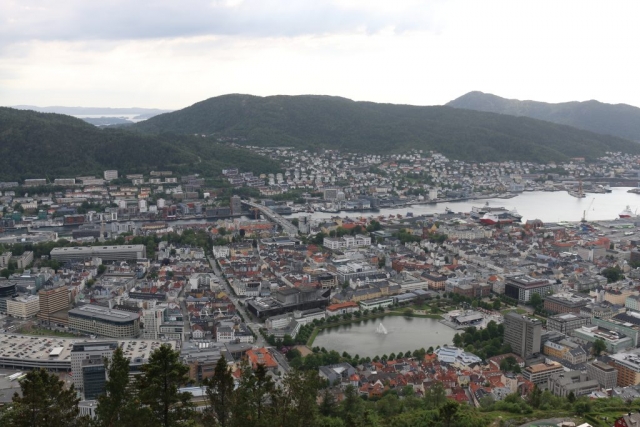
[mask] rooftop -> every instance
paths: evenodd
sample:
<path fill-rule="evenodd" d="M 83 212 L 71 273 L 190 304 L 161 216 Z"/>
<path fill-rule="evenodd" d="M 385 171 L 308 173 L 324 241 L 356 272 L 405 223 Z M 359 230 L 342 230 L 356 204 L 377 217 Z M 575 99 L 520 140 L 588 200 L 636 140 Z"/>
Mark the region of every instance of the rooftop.
<path fill-rule="evenodd" d="M 105 341 L 92 341 L 78 338 L 74 339 L 66 338 L 0 334 L 0 358 L 9 358 L 14 359 L 70 361 L 71 350 L 83 344 L 88 345 L 94 343 L 105 345 Z M 149 340 L 116 340 L 117 344 L 123 349 L 124 355 L 132 360 L 139 359 L 147 359 L 152 351 L 158 348 L 162 344 L 168 344 L 175 348 L 175 342 L 164 342 Z"/>
<path fill-rule="evenodd" d="M 549 370 L 553 370 L 558 368 L 562 368 L 562 364 L 555 362 L 552 362 L 548 363 L 543 363 L 532 365 L 526 368 L 524 368 L 532 373 L 541 373 Z"/>
<path fill-rule="evenodd" d="M 89 304 L 70 310 L 68 315 L 73 316 L 90 317 L 108 321 L 125 323 L 139 319 L 139 314 L 137 313 L 122 311 L 100 306 Z"/>
<path fill-rule="evenodd" d="M 97 251 L 117 252 L 118 251 L 126 250 L 143 251 L 146 247 L 143 245 L 118 245 L 114 246 L 88 246 L 66 247 L 61 247 L 52 249 L 51 254 L 62 253 L 67 252 L 90 253 Z"/>

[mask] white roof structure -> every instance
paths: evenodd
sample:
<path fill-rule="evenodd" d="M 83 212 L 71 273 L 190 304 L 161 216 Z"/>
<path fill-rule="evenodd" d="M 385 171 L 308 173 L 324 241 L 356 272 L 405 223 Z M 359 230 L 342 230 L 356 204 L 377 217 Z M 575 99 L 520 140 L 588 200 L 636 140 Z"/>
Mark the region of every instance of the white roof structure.
<path fill-rule="evenodd" d="M 466 352 L 462 349 L 455 347 L 450 346 L 446 346 L 436 350 L 435 352 L 440 362 L 451 363 L 461 363 L 467 365 L 481 362 L 482 359 L 475 355 L 471 353 Z"/>

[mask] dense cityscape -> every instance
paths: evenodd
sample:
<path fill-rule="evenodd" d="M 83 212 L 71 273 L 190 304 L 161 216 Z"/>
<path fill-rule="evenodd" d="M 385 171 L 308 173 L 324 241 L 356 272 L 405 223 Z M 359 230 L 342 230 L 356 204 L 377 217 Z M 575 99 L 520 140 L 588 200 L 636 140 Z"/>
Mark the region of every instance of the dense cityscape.
<path fill-rule="evenodd" d="M 44 1 L 0 1 L 0 427 L 640 427 L 640 85 L 640 61 L 633 60 L 640 34 L 640 2 L 540 1 L 337 0 Z"/>
<path fill-rule="evenodd" d="M 3 182 L 1 198 L 0 312 L 3 316 L 0 390 L 7 405 L 26 377 L 41 368 L 53 373 L 66 388 L 72 385 L 80 421 L 105 422 L 100 412 L 116 358 L 124 360 L 135 387 L 161 350 L 171 354 L 184 371 L 175 381 L 176 390 L 200 416 L 189 415 L 207 424 L 207 415 L 223 425 L 212 390 L 224 372 L 240 391 L 252 385 L 256 375 L 269 383 L 270 392 L 290 388 L 294 377 L 317 381 L 311 399 L 320 402 L 320 426 L 330 421 L 360 426 L 341 412 L 359 396 L 374 407 L 358 407 L 380 424 L 410 425 L 402 406 L 433 398 L 442 402 L 423 408 L 440 424 L 449 410 L 455 425 L 510 425 L 508 419 L 527 421 L 548 413 L 548 419 L 578 414 L 598 426 L 596 402 L 614 399 L 627 409 L 640 397 L 640 269 L 635 213 L 628 208 L 609 220 L 589 221 L 586 208 L 580 221 L 547 222 L 523 217 L 516 210 L 483 203 L 486 198 L 512 199 L 525 192 L 561 191 L 578 198 L 638 184 L 640 157 L 611 153 L 592 163 L 577 158 L 565 163 L 464 163 L 432 152 L 382 156 L 253 147 L 254 151 L 281 162 L 282 172 L 271 174 L 227 168 L 217 180 L 159 170 L 146 175 L 109 170 L 102 175 Z M 478 203 L 468 212 L 455 212 L 444 205 L 461 199 Z M 412 214 L 420 204 L 435 204 L 436 213 Z M 483 415 L 471 422 L 468 411 L 475 406 Z M 395 209 L 396 214 L 382 215 L 379 209 Z"/>

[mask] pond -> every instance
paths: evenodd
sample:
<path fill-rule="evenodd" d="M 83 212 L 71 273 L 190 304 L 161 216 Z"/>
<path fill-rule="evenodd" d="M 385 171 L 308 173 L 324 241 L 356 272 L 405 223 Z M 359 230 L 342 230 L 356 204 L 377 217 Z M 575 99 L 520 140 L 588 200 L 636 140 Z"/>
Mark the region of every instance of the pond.
<path fill-rule="evenodd" d="M 386 354 L 410 351 L 422 348 L 427 349 L 431 346 L 435 348 L 439 345 L 451 344 L 456 331 L 446 326 L 435 319 L 399 316 L 386 316 L 382 318 L 365 320 L 322 330 L 315 339 L 313 346 L 323 347 L 329 350 L 335 350 L 341 353 L 345 351 L 352 356 L 357 354 L 361 357 L 372 357 Z M 379 326 L 381 322 L 388 333 L 380 333 Z"/>

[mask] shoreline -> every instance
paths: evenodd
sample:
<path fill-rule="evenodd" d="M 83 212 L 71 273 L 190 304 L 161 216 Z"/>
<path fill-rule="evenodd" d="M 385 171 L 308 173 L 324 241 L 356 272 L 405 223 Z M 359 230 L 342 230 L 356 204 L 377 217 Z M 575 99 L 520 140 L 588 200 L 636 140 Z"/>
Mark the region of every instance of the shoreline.
<path fill-rule="evenodd" d="M 317 336 L 322 330 L 354 323 L 358 323 L 365 320 L 371 320 L 385 317 L 386 316 L 402 316 L 407 317 L 428 318 L 438 320 L 444 319 L 439 314 L 415 314 L 407 315 L 407 314 L 395 311 L 390 311 L 361 317 L 327 324 L 320 325 L 316 325 L 313 330 L 306 343 L 306 347 L 312 348 L 314 342 Z"/>

